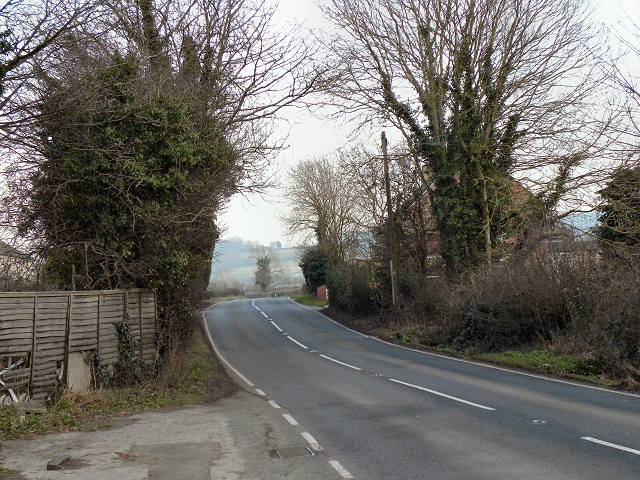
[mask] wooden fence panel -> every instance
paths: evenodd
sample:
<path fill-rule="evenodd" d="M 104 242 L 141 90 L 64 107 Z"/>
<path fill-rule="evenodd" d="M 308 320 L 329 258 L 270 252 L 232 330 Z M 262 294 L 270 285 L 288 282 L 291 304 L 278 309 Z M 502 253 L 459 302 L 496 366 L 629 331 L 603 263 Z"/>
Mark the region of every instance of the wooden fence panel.
<path fill-rule="evenodd" d="M 27 392 L 35 400 L 44 400 L 51 394 L 60 380 L 66 380 L 70 353 L 96 351 L 103 365 L 109 367 L 118 361 L 118 338 L 115 323 L 128 318 L 132 335 L 136 341 L 138 357 L 147 362 L 154 361 L 157 353 L 156 342 L 156 298 L 153 292 L 136 289 L 125 291 L 74 292 L 0 292 L 0 371 L 6 370 L 18 359 L 22 359 L 21 364 L 5 372 L 0 377 L 7 385 L 0 387 L 0 398 L 11 388 Z"/>
<path fill-rule="evenodd" d="M 29 298 L 19 297 L 13 303 L 10 299 L 0 298 L 0 325 L 7 325 L 5 329 L 0 328 L 0 357 L 9 357 L 19 352 L 31 351 L 33 339 L 33 326 L 34 298 Z M 4 370 L 4 365 L 0 362 L 0 370 Z"/>

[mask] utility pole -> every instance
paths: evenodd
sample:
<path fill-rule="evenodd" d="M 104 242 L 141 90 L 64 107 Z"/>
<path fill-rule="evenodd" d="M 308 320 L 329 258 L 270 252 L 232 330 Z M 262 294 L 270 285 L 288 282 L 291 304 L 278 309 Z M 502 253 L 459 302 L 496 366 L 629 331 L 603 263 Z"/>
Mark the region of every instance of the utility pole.
<path fill-rule="evenodd" d="M 388 220 L 388 228 L 390 255 L 390 268 L 392 292 L 392 301 L 393 307 L 399 306 L 399 295 L 397 273 L 398 264 L 397 257 L 397 248 L 395 236 L 395 224 L 391 199 L 390 179 L 389 174 L 387 146 L 387 140 L 384 130 L 381 135 L 384 171 L 387 204 Z"/>

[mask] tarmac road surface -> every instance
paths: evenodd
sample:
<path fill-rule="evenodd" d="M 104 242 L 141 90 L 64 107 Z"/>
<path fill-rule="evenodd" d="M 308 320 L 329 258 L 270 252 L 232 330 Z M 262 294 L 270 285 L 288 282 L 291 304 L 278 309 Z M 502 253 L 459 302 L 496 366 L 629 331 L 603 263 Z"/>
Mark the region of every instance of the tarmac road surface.
<path fill-rule="evenodd" d="M 283 298 L 223 302 L 205 312 L 206 323 L 217 350 L 242 387 L 265 398 L 279 413 L 304 428 L 325 453 L 353 478 L 373 480 L 412 479 L 445 480 L 494 480 L 498 479 L 537 480 L 637 480 L 640 476 L 640 396 L 532 375 L 394 346 L 346 329 L 317 312 Z"/>

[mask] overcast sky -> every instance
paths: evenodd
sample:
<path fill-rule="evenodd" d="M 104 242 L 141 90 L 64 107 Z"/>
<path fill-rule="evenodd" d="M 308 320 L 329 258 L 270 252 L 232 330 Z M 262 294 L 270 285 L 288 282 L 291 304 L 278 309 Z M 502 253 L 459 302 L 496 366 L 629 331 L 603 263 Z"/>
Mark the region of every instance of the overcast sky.
<path fill-rule="evenodd" d="M 222 238 L 239 237 L 251 241 L 258 241 L 268 246 L 270 242 L 281 241 L 284 246 L 296 246 L 297 239 L 289 239 L 285 236 L 283 227 L 276 217 L 285 209 L 279 190 L 274 190 L 263 198 L 259 196 L 244 198 L 240 196 L 234 197 L 219 219 L 226 230 Z M 304 112 L 297 112 L 291 125 L 282 124 L 283 135 L 289 129 L 288 148 L 277 157 L 276 179 L 283 180 L 287 170 L 299 160 L 331 153 L 347 144 L 350 127 L 340 125 Z M 619 33 L 630 26 L 631 22 L 627 16 L 640 22 L 640 1 L 636 0 L 602 1 L 598 16 Z M 321 13 L 313 0 L 281 0 L 279 4 L 282 18 L 301 23 L 314 28 L 321 28 L 323 22 Z M 379 132 L 373 132 L 370 138 L 360 138 L 372 145 L 379 145 Z"/>
<path fill-rule="evenodd" d="M 308 111 L 287 111 L 287 121 L 280 124 L 280 134 L 287 137 L 288 148 L 277 157 L 274 166 L 276 180 L 283 182 L 288 169 L 300 160 L 331 153 L 344 146 L 351 129 L 313 115 Z M 267 192 L 266 196 L 234 197 L 220 219 L 222 226 L 226 228 L 223 238 L 239 237 L 249 241 L 258 241 L 267 246 L 272 242 L 279 241 L 286 246 L 295 246 L 299 241 L 285 237 L 283 227 L 276 217 L 286 208 L 278 189 Z M 296 22 L 312 29 L 322 28 L 323 17 L 314 0 L 280 0 L 279 5 L 280 13 L 279 17 L 288 22 Z"/>

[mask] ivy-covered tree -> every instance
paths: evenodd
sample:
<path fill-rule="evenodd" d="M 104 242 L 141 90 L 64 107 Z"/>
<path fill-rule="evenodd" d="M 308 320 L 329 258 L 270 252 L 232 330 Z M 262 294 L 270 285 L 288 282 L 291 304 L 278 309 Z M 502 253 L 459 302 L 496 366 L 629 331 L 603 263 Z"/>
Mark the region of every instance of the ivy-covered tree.
<path fill-rule="evenodd" d="M 217 127 L 214 119 L 205 115 L 181 97 L 146 89 L 140 61 L 135 55 L 121 56 L 116 54 L 108 65 L 95 70 L 92 75 L 63 86 L 52 81 L 51 93 L 44 98 L 39 125 L 42 143 L 42 158 L 28 178 L 31 188 L 19 216 L 20 231 L 37 241 L 39 252 L 47 261 L 46 266 L 61 288 L 102 289 L 145 287 L 158 291 L 161 314 L 168 322 L 192 313 L 197 295 L 207 286 L 213 250 L 219 233 L 214 220 L 220 204 L 235 187 L 235 153 Z"/>
<path fill-rule="evenodd" d="M 313 294 L 316 294 L 318 287 L 326 284 L 328 261 L 328 257 L 322 248 L 318 245 L 304 248 L 300 256 L 299 265 L 302 271 L 308 291 Z"/>
<path fill-rule="evenodd" d="M 12 157 L 7 168 L 8 186 L 0 214 L 2 225 L 16 230 L 45 262 L 58 288 L 96 289 L 103 288 L 148 287 L 158 292 L 160 320 L 166 327 L 184 326 L 208 282 L 214 245 L 219 235 L 215 216 L 233 193 L 259 191 L 272 183 L 265 174 L 273 153 L 283 146 L 273 135 L 272 123 L 282 110 L 318 88 L 319 73 L 308 46 L 274 24 L 276 9 L 266 2 L 215 0 L 198 0 L 186 3 L 180 0 L 115 0 L 110 2 L 47 0 L 39 3 L 7 2 L 0 9 L 0 31 L 11 30 L 7 44 L 0 43 L 0 66 L 7 88 L 0 102 L 6 122 L 0 121 L 0 129 L 14 128 Z M 13 50 L 3 57 L 1 53 L 9 47 Z"/>
<path fill-rule="evenodd" d="M 363 123 L 392 124 L 402 133 L 415 159 L 415 175 L 424 182 L 423 190 L 429 194 L 433 214 L 440 236 L 440 252 L 450 272 L 463 272 L 491 258 L 521 221 L 517 207 L 520 200 L 512 187 L 513 178 L 528 178 L 548 211 L 553 211 L 567 191 L 592 180 L 584 171 L 599 172 L 603 169 L 578 169 L 599 137 L 601 124 L 588 118 L 587 99 L 598 91 L 599 81 L 591 41 L 596 33 L 590 26 L 588 11 L 583 0 L 548 0 L 512 2 L 505 0 L 414 0 L 407 2 L 393 0 L 329 1 L 323 10 L 340 29 L 326 44 L 337 64 L 331 90 L 336 105 L 345 115 L 358 116 Z"/>
<path fill-rule="evenodd" d="M 640 243 L 640 167 L 634 168 L 620 168 L 614 173 L 606 186 L 598 192 L 602 199 L 602 203 L 599 208 L 598 224 L 593 231 L 607 251 L 619 252 L 627 250 L 631 247 L 637 247 Z"/>

